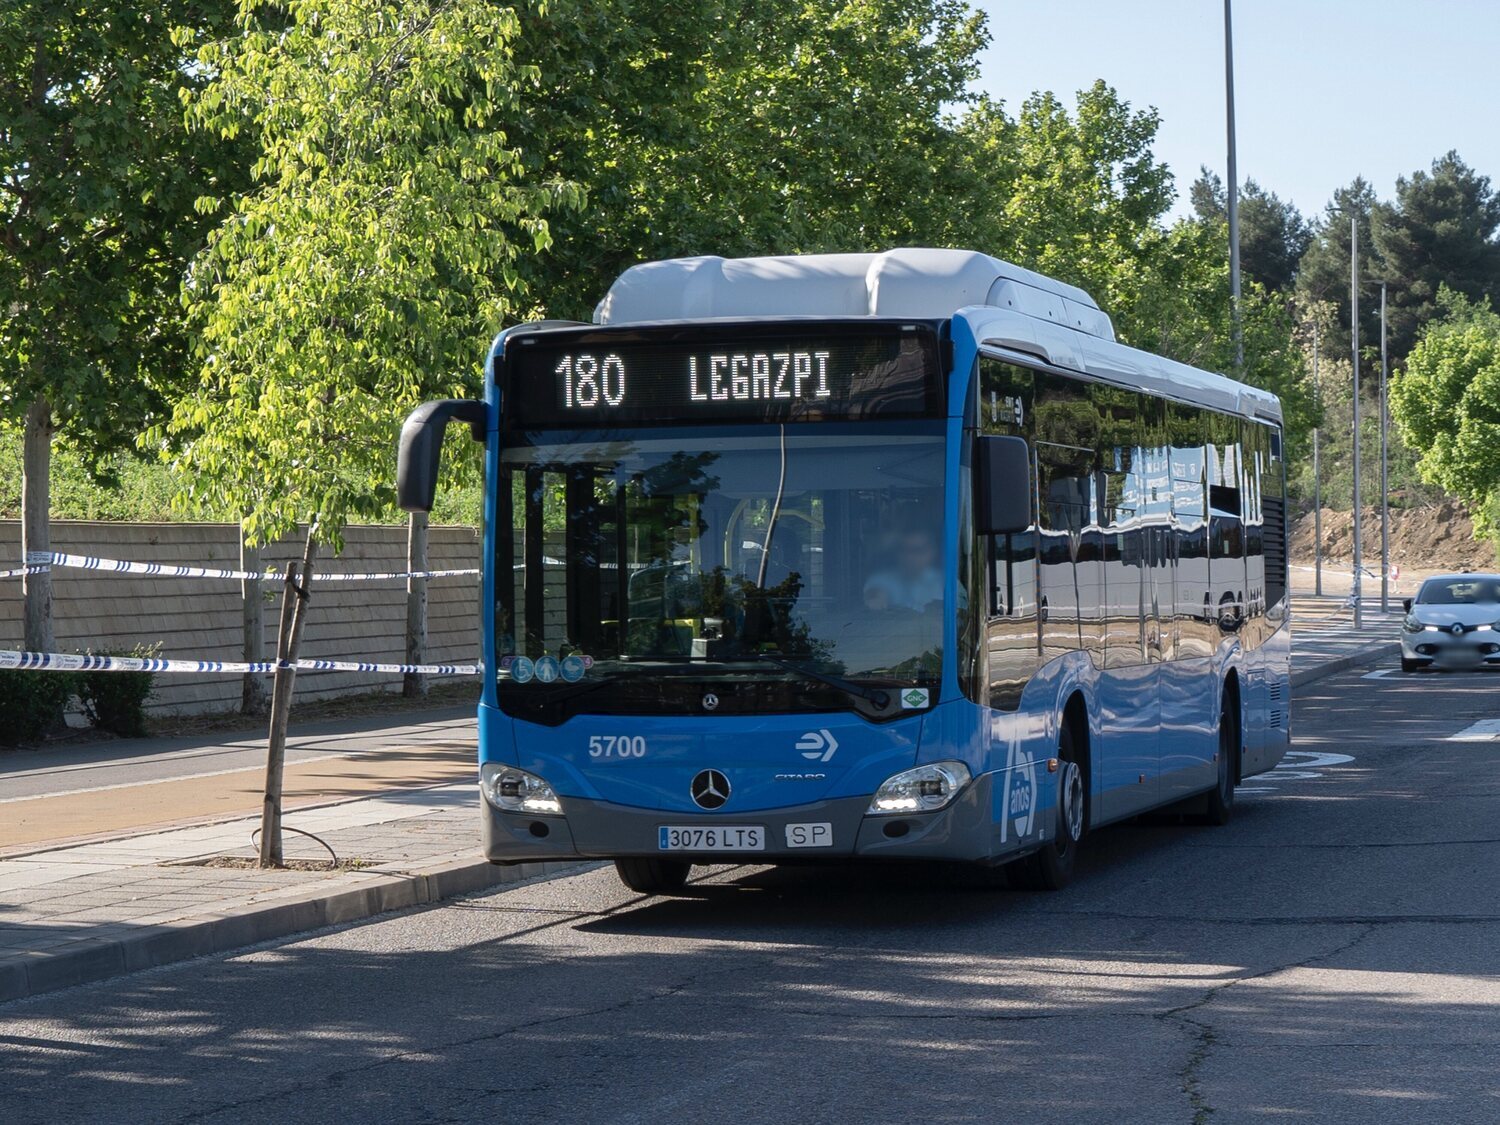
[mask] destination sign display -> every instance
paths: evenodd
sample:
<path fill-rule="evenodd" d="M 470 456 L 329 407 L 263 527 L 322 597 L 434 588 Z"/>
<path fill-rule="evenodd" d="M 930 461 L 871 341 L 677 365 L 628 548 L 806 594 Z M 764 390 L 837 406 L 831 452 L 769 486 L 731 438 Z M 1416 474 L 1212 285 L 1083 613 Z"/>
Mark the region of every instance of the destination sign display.
<path fill-rule="evenodd" d="M 805 333 L 754 331 L 738 325 L 731 335 L 723 329 L 608 330 L 594 329 L 520 336 L 507 344 L 501 406 L 510 425 L 529 428 L 665 425 L 710 421 L 810 421 L 938 414 L 942 408 L 936 333 L 929 325 L 817 326 Z"/>

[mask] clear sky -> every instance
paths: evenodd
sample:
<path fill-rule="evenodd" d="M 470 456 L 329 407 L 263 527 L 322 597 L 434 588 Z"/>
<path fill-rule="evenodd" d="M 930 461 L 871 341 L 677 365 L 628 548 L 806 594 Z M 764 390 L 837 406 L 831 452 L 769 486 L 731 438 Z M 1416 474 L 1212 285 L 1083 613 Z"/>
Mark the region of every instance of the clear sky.
<path fill-rule="evenodd" d="M 1234 0 L 1234 38 L 1239 172 L 1312 214 L 1321 210 L 1335 189 L 1362 173 L 1384 199 L 1393 194 L 1396 177 L 1430 165 L 1432 159 L 1453 148 L 1472 166 L 1500 183 L 1500 0 Z M 1155 106 L 1163 117 L 1155 151 L 1174 171 L 1182 213 L 1187 189 L 1203 164 L 1224 175 L 1223 0 L 973 0 L 988 13 L 993 44 L 983 57 L 979 88 L 1005 101 L 1012 112 L 1032 90 L 1051 89 L 1071 105 L 1073 93 L 1102 77 L 1136 107 Z"/>

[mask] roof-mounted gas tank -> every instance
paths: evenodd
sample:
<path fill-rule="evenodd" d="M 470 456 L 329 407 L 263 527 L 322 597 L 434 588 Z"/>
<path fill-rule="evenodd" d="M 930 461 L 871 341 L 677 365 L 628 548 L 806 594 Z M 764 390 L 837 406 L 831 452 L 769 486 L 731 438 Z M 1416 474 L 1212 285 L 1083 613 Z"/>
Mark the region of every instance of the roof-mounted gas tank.
<path fill-rule="evenodd" d="M 827 254 L 728 259 L 711 255 L 639 264 L 623 272 L 597 307 L 594 321 L 603 325 L 670 320 L 751 317 L 816 316 L 820 317 L 869 316 L 921 319 L 949 318 L 961 308 L 979 306 L 1002 308 L 1104 340 L 1114 341 L 1112 323 L 1083 290 L 975 251 L 910 248 L 874 254 Z"/>

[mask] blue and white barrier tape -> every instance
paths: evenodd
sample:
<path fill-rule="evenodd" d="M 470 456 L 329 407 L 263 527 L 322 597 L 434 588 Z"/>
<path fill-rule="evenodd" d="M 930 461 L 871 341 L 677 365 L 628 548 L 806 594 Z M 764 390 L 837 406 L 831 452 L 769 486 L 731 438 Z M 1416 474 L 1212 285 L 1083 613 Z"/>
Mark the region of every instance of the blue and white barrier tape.
<path fill-rule="evenodd" d="M 31 574 L 40 573 L 50 570 L 50 566 L 43 564 L 34 564 L 7 570 L 0 570 L 0 579 L 19 577 Z"/>
<path fill-rule="evenodd" d="M 201 661 L 151 658 L 0 650 L 0 669 L 71 671 L 112 671 L 166 673 L 274 673 L 278 666 L 276 661 L 245 662 Z M 474 664 L 406 664 L 305 659 L 295 662 L 298 672 L 371 672 L 401 674 L 460 675 L 479 675 L 480 667 Z"/>
<path fill-rule="evenodd" d="M 39 572 L 52 567 L 160 577 L 200 578 L 240 581 L 273 581 L 282 578 L 281 572 L 273 570 L 262 573 L 223 569 L 122 560 L 55 552 L 32 552 L 27 555 L 25 567 L 9 571 L 0 571 L 0 578 Z M 378 573 L 329 573 L 314 570 L 314 582 L 378 581 L 417 578 L 426 579 L 478 575 L 478 568 Z"/>

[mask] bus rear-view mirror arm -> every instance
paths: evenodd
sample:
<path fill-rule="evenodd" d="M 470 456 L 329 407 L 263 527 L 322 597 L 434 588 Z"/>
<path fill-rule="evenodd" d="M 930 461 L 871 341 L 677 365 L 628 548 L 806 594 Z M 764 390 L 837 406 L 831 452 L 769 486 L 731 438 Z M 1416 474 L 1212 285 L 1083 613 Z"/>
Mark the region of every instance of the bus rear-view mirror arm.
<path fill-rule="evenodd" d="M 399 508 L 408 512 L 430 512 L 434 506 L 442 443 L 447 424 L 451 421 L 467 422 L 474 440 L 483 443 L 486 439 L 489 415 L 487 406 L 483 401 L 450 399 L 428 402 L 414 409 L 404 422 L 400 436 L 397 473 L 397 496 Z"/>
<path fill-rule="evenodd" d="M 978 532 L 983 535 L 1015 534 L 1026 531 L 1032 525 L 1032 466 L 1030 450 L 1024 439 L 1011 436 L 982 436 L 976 439 L 974 465 L 975 516 Z"/>

